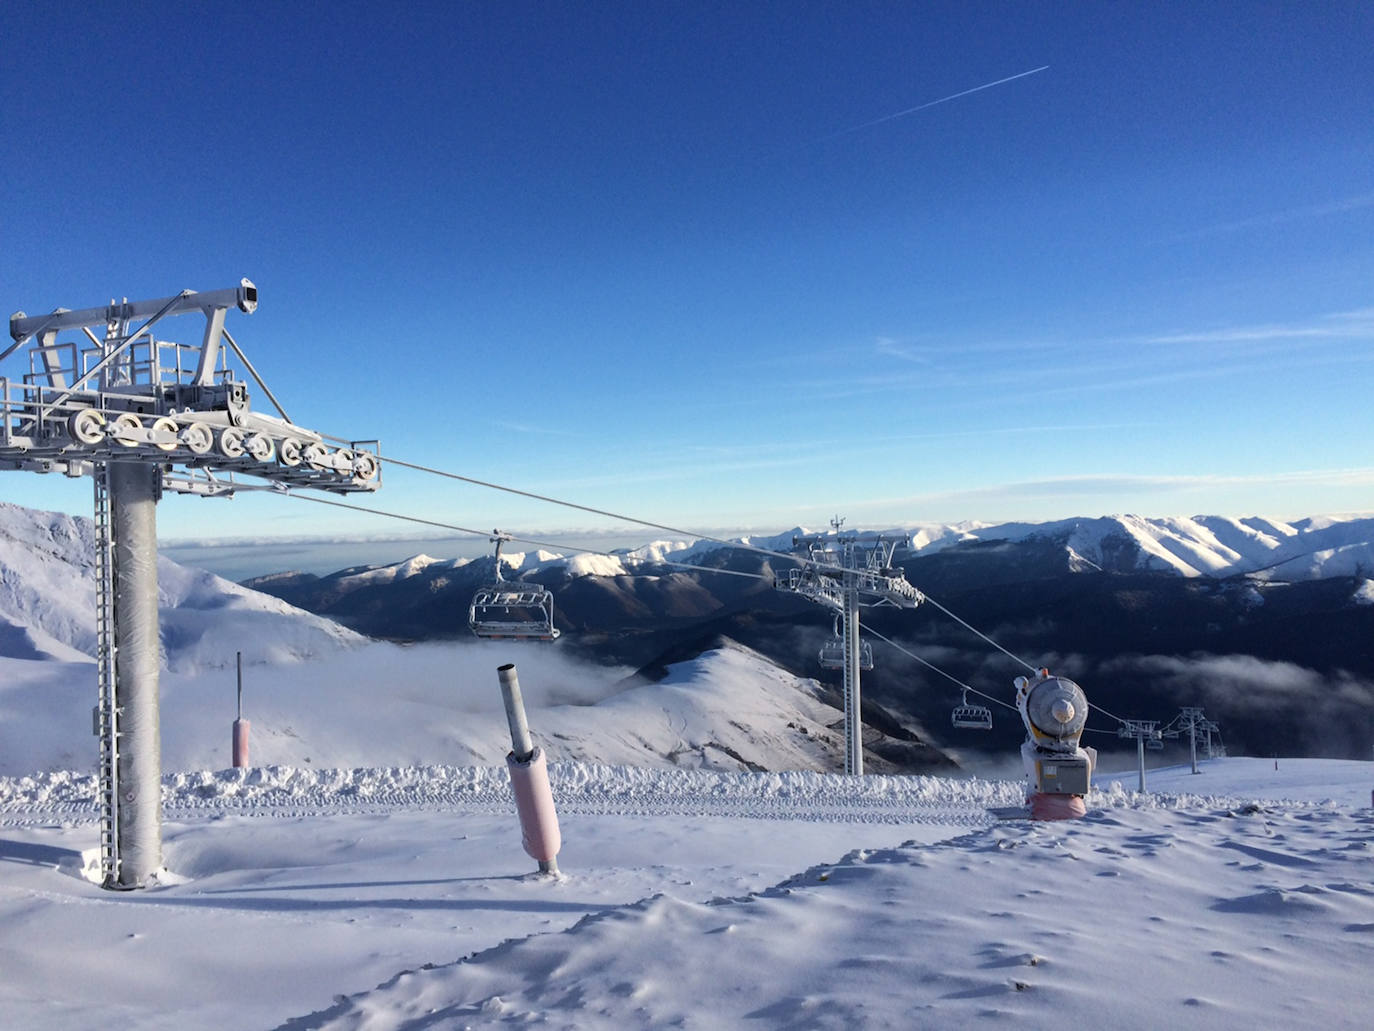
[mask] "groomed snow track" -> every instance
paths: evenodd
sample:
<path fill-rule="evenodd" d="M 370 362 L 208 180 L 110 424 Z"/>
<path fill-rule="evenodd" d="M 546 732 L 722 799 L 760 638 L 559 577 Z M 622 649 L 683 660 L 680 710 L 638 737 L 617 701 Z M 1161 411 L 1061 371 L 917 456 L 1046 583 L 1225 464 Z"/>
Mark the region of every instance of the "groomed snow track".
<path fill-rule="evenodd" d="M 566 815 L 707 816 L 879 824 L 923 823 L 975 827 L 996 823 L 989 809 L 1022 804 L 1022 787 L 1018 782 L 887 776 L 851 777 L 804 772 L 758 774 L 639 768 L 563 762 L 549 766 L 559 812 Z M 181 821 L 223 815 L 289 817 L 419 811 L 514 813 L 514 802 L 504 768 L 420 766 L 331 770 L 279 767 L 170 774 L 163 778 L 164 818 Z M 0 826 L 94 822 L 97 818 L 95 775 L 64 772 L 0 779 Z"/>
<path fill-rule="evenodd" d="M 1016 811 L 1025 801 L 1021 781 L 902 776 L 852 777 L 811 772 L 737 773 L 557 762 L 549 766 L 559 813 L 569 816 L 705 816 L 866 824 L 923 824 L 980 828 L 998 823 L 998 812 Z M 170 774 L 163 777 L 164 818 L 183 821 L 227 815 L 286 818 L 416 811 L 512 815 L 516 809 L 504 767 L 422 766 L 318 770 L 283 766 Z M 95 774 L 59 772 L 0 779 L 0 826 L 95 823 L 98 819 Z M 1261 802 L 1254 797 L 1130 792 L 1114 789 L 1092 792 L 1088 808 L 1231 808 Z M 1307 803 L 1276 799 L 1265 804 L 1304 807 Z"/>

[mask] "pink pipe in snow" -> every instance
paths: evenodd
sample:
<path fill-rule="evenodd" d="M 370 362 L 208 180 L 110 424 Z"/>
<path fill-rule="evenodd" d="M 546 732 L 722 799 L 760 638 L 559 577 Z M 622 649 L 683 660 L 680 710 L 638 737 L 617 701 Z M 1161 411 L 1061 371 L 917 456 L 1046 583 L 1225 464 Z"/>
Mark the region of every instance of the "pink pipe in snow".
<path fill-rule="evenodd" d="M 232 731 L 232 764 L 234 768 L 243 768 L 249 766 L 249 743 L 250 721 L 239 718 L 234 721 Z"/>
<path fill-rule="evenodd" d="M 546 759 L 542 749 L 536 748 L 525 762 L 518 761 L 512 751 L 506 760 L 522 829 L 522 842 L 525 852 L 540 863 L 541 869 L 552 871 L 555 858 L 561 847 L 561 836 L 549 780 Z"/>

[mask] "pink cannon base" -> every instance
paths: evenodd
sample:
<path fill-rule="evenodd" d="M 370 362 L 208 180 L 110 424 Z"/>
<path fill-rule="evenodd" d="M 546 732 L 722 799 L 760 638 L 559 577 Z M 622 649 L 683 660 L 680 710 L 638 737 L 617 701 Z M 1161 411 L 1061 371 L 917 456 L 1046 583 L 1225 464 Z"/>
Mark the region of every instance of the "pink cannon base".
<path fill-rule="evenodd" d="M 1066 794 L 1053 794 L 1036 792 L 1029 795 L 1028 801 L 1032 821 L 1050 821 L 1083 818 L 1086 814 L 1086 806 L 1082 796 Z"/>

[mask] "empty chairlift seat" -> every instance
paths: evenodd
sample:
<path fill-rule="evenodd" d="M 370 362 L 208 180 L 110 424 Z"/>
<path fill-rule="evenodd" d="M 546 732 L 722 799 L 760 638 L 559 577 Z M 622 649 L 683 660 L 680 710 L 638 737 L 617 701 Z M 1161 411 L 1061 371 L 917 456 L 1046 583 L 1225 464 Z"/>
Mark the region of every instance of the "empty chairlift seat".
<path fill-rule="evenodd" d="M 560 637 L 560 631 L 554 626 L 552 593 L 540 584 L 506 580 L 501 576 L 500 554 L 501 544 L 510 537 L 503 535 L 492 538 L 496 545 L 496 580 L 482 585 L 474 592 L 469 611 L 469 626 L 474 635 L 482 638 L 552 640 Z"/>
<path fill-rule="evenodd" d="M 955 728 L 988 730 L 992 728 L 992 711 L 986 706 L 968 703 L 968 692 L 964 691 L 962 703 L 952 710 L 952 724 Z"/>
<path fill-rule="evenodd" d="M 824 642 L 819 651 L 818 656 L 819 665 L 824 669 L 835 670 L 844 669 L 844 640 L 840 630 L 840 617 L 836 616 L 833 636 Z M 863 671 L 873 670 L 873 653 L 871 643 L 861 639 L 859 646 L 859 668 Z"/>

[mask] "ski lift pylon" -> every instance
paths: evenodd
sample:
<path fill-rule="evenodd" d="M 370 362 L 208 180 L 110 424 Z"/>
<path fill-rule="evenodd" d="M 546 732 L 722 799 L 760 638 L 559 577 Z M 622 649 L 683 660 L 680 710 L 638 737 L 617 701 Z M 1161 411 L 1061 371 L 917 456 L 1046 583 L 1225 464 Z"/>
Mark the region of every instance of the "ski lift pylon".
<path fill-rule="evenodd" d="M 476 637 L 491 639 L 512 638 L 516 639 L 555 640 L 561 632 L 554 626 L 552 593 L 542 585 L 520 581 L 506 581 L 501 572 L 501 545 L 513 538 L 496 529 L 491 540 L 495 545 L 495 580 L 478 587 L 473 596 L 469 613 L 469 627 Z"/>
<path fill-rule="evenodd" d="M 951 715 L 952 725 L 957 728 L 990 730 L 992 726 L 992 711 L 986 706 L 968 703 L 968 692 L 965 688 L 961 704 L 954 708 Z"/>

